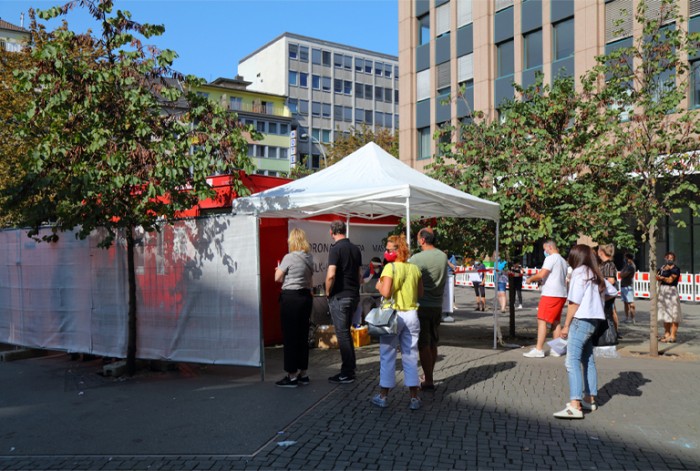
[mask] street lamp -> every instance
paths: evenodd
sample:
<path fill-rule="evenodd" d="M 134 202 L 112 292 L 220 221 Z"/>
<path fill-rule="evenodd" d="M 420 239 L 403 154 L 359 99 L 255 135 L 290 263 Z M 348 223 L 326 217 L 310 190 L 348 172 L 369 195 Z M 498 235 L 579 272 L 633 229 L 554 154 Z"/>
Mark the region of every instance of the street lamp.
<path fill-rule="evenodd" d="M 316 138 L 306 133 L 302 133 L 304 134 L 301 134 L 300 138 L 305 140 L 306 139 L 310 138 L 313 144 L 313 142 L 314 142 L 318 144 L 324 163 L 324 168 L 328 167 L 327 166 L 327 157 L 324 148 L 323 144 Z"/>

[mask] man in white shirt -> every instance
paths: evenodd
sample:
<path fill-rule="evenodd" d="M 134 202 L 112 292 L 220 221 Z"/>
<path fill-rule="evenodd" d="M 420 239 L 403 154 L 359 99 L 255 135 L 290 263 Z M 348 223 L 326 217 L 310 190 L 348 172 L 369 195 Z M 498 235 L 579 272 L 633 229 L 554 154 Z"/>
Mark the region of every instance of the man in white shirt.
<path fill-rule="evenodd" d="M 531 358 L 545 358 L 544 345 L 547 334 L 547 323 L 553 327 L 553 338 L 560 338 L 561 330 L 560 322 L 563 308 L 567 298 L 567 288 L 566 281 L 568 264 L 559 253 L 556 245 L 551 239 L 543 244 L 545 259 L 542 268 L 538 273 L 527 279 L 527 283 L 540 282 L 541 299 L 538 306 L 537 321 L 537 342 L 535 348 L 522 355 Z M 560 356 L 553 351 L 551 356 Z"/>

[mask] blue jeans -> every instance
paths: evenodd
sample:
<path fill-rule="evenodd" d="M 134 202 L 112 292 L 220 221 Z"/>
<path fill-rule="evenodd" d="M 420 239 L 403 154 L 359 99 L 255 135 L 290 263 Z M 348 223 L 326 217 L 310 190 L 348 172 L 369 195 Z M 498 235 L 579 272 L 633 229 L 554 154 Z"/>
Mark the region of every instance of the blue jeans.
<path fill-rule="evenodd" d="M 569 329 L 567 347 L 567 354 L 565 363 L 568 375 L 570 390 L 570 400 L 581 400 L 584 395 L 588 395 L 597 396 L 597 372 L 593 352 L 592 335 L 596 330 L 600 320 L 596 319 L 584 319 L 574 318 Z"/>
<path fill-rule="evenodd" d="M 338 342 L 342 362 L 340 375 L 355 377 L 356 361 L 354 346 L 350 331 L 351 323 L 359 301 L 359 297 L 354 297 L 336 298 L 329 298 L 329 308 L 335 331 Z"/>

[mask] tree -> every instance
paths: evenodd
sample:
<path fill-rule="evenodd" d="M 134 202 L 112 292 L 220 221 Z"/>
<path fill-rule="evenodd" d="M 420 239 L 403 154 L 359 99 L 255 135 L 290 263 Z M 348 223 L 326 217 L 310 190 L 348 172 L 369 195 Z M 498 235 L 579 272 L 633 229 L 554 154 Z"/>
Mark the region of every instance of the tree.
<path fill-rule="evenodd" d="M 489 120 L 480 112 L 474 113 L 474 122 L 460 125 L 457 129 L 449 127 L 440 130 L 436 137 L 441 143 L 430 172 L 435 178 L 473 195 L 497 202 L 501 205 L 500 237 L 501 253 L 516 256 L 530 251 L 536 242 L 544 238 L 552 238 L 564 247 L 572 245 L 583 233 L 595 237 L 617 227 L 625 227 L 624 217 L 611 218 L 600 213 L 601 196 L 583 161 L 578 158 L 596 137 L 597 128 L 590 125 L 598 116 L 596 108 L 576 90 L 573 77 L 557 77 L 551 85 L 543 85 L 540 74 L 535 83 L 527 88 L 515 85 L 519 99 L 505 103 L 501 109 L 502 120 Z M 450 245 L 462 246 L 468 255 L 478 257 L 484 254 L 490 255 L 495 237 L 495 224 L 483 221 L 440 220 L 440 232 L 461 238 Z M 450 137 L 453 132 L 457 133 L 456 143 Z M 627 231 L 617 231 L 623 238 Z M 451 139 L 444 139 L 445 132 Z"/>
<path fill-rule="evenodd" d="M 588 162 L 592 172 L 600 176 L 600 190 L 606 193 L 606 209 L 613 208 L 628 214 L 648 247 L 649 271 L 656 273 L 658 224 L 661 219 L 689 207 L 697 215 L 699 206 L 697 181 L 691 175 L 699 169 L 698 138 L 700 134 L 700 116 L 697 111 L 684 109 L 684 101 L 688 88 L 689 67 L 686 58 L 696 54 L 700 35 L 687 33 L 683 28 L 677 2 L 670 0 L 662 0 L 658 15 L 653 15 L 644 1 L 639 3 L 634 20 L 643 34 L 634 38 L 633 44 L 597 58 L 597 64 L 583 79 L 584 88 L 594 93 L 602 118 L 592 124 L 602 137 L 589 149 Z M 652 278 L 650 290 L 653 298 L 650 325 L 650 354 L 657 355 L 657 282 Z"/>
<path fill-rule="evenodd" d="M 234 115 L 195 93 L 193 88 L 204 82 L 192 76 L 184 77 L 171 69 L 176 52 L 143 45 L 141 39 L 163 34 L 164 26 L 136 23 L 128 11 L 113 10 L 113 0 L 77 0 L 42 11 L 30 11 L 32 42 L 31 54 L 32 66 L 18 74 L 19 84 L 16 90 L 26 95 L 29 103 L 17 132 L 18 138 L 29 139 L 32 145 L 22 157 L 24 174 L 19 182 L 10 188 L 7 207 L 20 212 L 19 224 L 30 227 L 30 236 L 47 241 L 56 241 L 60 232 L 77 229 L 77 236 L 83 239 L 96 229 L 103 228 L 102 247 L 110 247 L 118 236 L 123 236 L 127 247 L 129 291 L 127 366 L 130 375 L 135 371 L 136 345 L 136 284 L 134 264 L 135 228 L 153 231 L 174 218 L 177 212 L 192 207 L 198 200 L 214 195 L 205 178 L 216 173 L 232 173 L 234 189 L 240 194 L 246 193 L 235 169 L 251 170 L 243 128 Z M 51 32 L 37 22 L 37 15 L 44 20 L 64 16 L 76 6 L 85 7 L 102 30 L 98 38 L 90 32 L 78 34 L 70 30 L 65 19 L 62 26 Z M 40 233 L 41 226 L 49 224 L 51 233 Z"/>
<path fill-rule="evenodd" d="M 374 142 L 389 153 L 398 158 L 398 138 L 395 132 L 383 127 L 378 127 L 375 132 L 363 122 L 359 127 L 352 127 L 348 134 L 335 133 L 339 136 L 327 148 L 326 156 L 329 166 L 370 142 Z"/>

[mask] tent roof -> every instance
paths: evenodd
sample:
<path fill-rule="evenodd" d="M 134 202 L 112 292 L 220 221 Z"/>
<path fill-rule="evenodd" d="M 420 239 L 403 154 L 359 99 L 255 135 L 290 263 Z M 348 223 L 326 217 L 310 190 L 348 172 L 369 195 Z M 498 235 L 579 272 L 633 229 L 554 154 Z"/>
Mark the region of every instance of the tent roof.
<path fill-rule="evenodd" d="M 233 212 L 238 213 L 251 213 L 261 217 L 277 217 L 304 218 L 322 214 L 335 214 L 375 219 L 387 216 L 404 216 L 408 213 L 412 217 L 451 217 L 487 219 L 497 221 L 499 217 L 499 205 L 476 197 L 455 189 L 408 166 L 385 151 L 375 143 L 371 142 L 326 169 L 287 184 L 245 197 L 233 200 Z"/>

